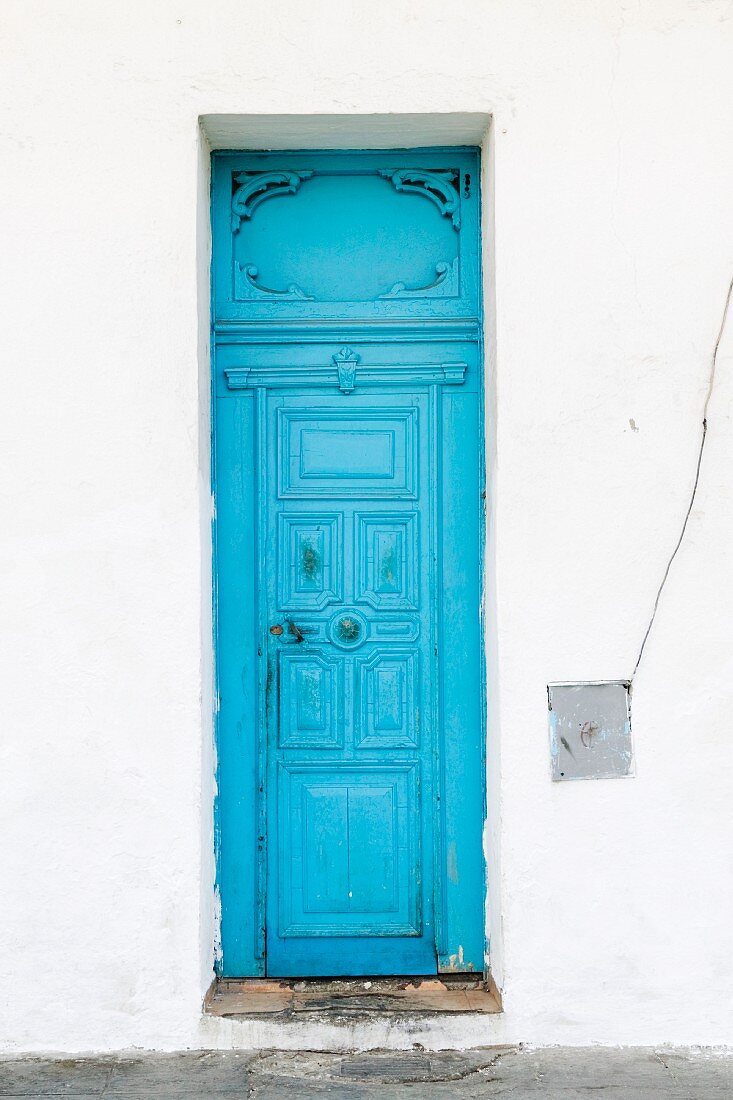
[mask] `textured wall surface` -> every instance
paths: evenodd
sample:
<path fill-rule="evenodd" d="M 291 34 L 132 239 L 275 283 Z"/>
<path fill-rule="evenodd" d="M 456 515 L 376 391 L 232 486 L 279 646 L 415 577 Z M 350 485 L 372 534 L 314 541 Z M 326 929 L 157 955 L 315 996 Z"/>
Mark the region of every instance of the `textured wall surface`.
<path fill-rule="evenodd" d="M 2 321 L 3 400 L 0 406 L 0 670 L 2 693 L 0 836 L 0 1035 L 7 1050 L 81 1050 L 264 1042 L 402 1045 L 508 1041 L 579 1043 L 731 1043 L 731 614 L 733 325 L 722 341 L 698 496 L 634 688 L 632 716 L 637 770 L 635 779 L 554 785 L 549 781 L 546 682 L 629 676 L 689 498 L 710 358 L 733 265 L 733 8 L 728 0 L 493 0 L 344 3 L 94 3 L 89 0 L 4 0 L 0 14 Z M 489 850 L 492 963 L 506 1000 L 504 1016 L 418 1031 L 367 1025 L 339 1035 L 317 1021 L 302 1031 L 200 1020 L 214 940 L 207 383 L 207 161 L 198 116 L 490 112 L 494 126 L 486 145 L 490 489 L 487 605 L 490 729 Z"/>

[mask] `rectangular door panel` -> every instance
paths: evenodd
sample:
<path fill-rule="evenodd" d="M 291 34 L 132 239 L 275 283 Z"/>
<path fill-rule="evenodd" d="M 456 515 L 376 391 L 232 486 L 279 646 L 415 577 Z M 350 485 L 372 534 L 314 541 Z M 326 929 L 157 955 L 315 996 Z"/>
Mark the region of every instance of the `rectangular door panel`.
<path fill-rule="evenodd" d="M 342 748 L 344 738 L 344 677 L 343 660 L 329 659 L 316 653 L 289 650 L 279 654 L 280 662 L 279 684 L 280 688 L 280 725 L 279 748 Z"/>
<path fill-rule="evenodd" d="M 280 937 L 419 936 L 416 877 L 419 866 L 419 833 L 411 824 L 418 815 L 416 764 L 391 767 L 342 765 L 333 767 L 283 763 L 279 770 L 281 841 L 278 862 Z"/>
<path fill-rule="evenodd" d="M 355 514 L 355 551 L 356 603 L 367 602 L 377 610 L 400 609 L 417 610 L 416 578 L 419 566 L 418 531 L 419 511 L 406 513 L 372 511 Z"/>
<path fill-rule="evenodd" d="M 383 499 L 397 496 L 404 498 L 415 496 L 415 409 L 385 410 L 377 408 L 363 407 L 357 411 L 328 408 L 316 408 L 306 412 L 284 409 L 279 410 L 280 466 L 280 496 L 285 497 L 330 498 L 378 497 Z"/>
<path fill-rule="evenodd" d="M 342 517 L 340 513 L 311 513 L 280 514 L 277 546 L 278 554 L 279 607 L 297 610 L 317 610 L 342 599 L 343 569 L 343 542 Z"/>
<path fill-rule="evenodd" d="M 419 739 L 421 687 L 418 678 L 418 655 L 415 651 L 379 646 L 370 657 L 356 659 L 357 715 L 355 746 L 364 749 L 419 748 Z"/>

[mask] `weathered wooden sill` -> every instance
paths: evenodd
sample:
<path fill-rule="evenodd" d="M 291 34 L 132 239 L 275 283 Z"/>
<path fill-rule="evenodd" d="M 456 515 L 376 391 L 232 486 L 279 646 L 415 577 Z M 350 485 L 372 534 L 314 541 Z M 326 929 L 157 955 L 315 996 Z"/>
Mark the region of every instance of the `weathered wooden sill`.
<path fill-rule="evenodd" d="M 357 1017 L 380 1015 L 414 1015 L 480 1013 L 488 1014 L 501 1012 L 501 1007 L 497 992 L 481 979 L 470 975 L 456 975 L 451 977 L 298 980 L 272 979 L 221 979 L 213 984 L 204 1002 L 204 1013 L 222 1017 L 278 1016 L 289 1018 L 304 1017 L 310 1014 Z"/>

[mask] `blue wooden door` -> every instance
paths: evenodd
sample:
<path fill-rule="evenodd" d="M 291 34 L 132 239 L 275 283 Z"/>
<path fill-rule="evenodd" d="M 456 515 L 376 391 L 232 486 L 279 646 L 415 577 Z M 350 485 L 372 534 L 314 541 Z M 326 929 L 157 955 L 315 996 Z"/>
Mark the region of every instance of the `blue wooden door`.
<path fill-rule="evenodd" d="M 386 163 L 384 154 L 289 154 L 287 171 L 282 156 L 219 156 L 214 175 L 219 723 L 219 883 L 222 901 L 222 974 L 284 976 L 414 974 L 483 969 L 483 920 L 480 575 L 481 416 L 479 378 L 477 160 L 475 153 L 450 151 Z M 269 221 L 256 215 L 265 198 L 295 197 L 295 203 L 271 203 Z"/>
<path fill-rule="evenodd" d="M 432 651 L 430 570 L 421 566 L 420 545 L 428 549 L 432 538 L 428 395 L 415 393 L 321 394 L 303 388 L 285 397 L 275 390 L 268 400 L 269 445 L 266 543 L 275 550 L 267 562 L 268 667 L 271 698 L 268 702 L 268 972 L 273 974 L 380 973 L 426 973 L 436 968 L 432 906 L 433 728 L 429 687 Z"/>

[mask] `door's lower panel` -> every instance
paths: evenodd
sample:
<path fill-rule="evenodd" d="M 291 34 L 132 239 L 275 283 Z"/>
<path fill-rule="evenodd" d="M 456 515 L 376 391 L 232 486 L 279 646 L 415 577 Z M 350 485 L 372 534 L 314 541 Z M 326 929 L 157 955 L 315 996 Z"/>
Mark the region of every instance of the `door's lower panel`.
<path fill-rule="evenodd" d="M 420 865 L 419 808 L 416 762 L 393 765 L 311 765 L 282 763 L 279 768 L 279 902 L 280 936 L 286 938 L 314 936 L 347 937 L 421 935 L 418 886 Z"/>

